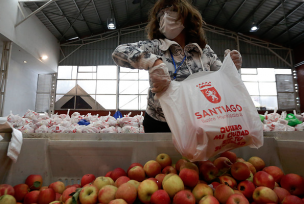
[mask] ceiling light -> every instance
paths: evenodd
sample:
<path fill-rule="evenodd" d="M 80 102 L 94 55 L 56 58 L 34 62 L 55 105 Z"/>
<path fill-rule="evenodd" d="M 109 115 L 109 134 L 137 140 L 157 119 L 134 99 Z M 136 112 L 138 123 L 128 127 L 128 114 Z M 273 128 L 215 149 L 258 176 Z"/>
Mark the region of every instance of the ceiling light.
<path fill-rule="evenodd" d="M 259 26 L 257 25 L 253 22 L 251 27 L 250 32 L 255 32 L 259 30 Z"/>
<path fill-rule="evenodd" d="M 41 60 L 45 60 L 49 58 L 48 57 L 47 55 L 43 55 L 41 58 Z"/>
<path fill-rule="evenodd" d="M 67 40 L 73 40 L 78 39 L 78 37 L 74 37 L 69 39 Z"/>
<path fill-rule="evenodd" d="M 28 61 L 24 61 L 25 65 L 27 62 Z"/>
<path fill-rule="evenodd" d="M 116 29 L 116 25 L 115 20 L 114 18 L 108 18 L 107 21 L 107 25 L 108 29 Z"/>

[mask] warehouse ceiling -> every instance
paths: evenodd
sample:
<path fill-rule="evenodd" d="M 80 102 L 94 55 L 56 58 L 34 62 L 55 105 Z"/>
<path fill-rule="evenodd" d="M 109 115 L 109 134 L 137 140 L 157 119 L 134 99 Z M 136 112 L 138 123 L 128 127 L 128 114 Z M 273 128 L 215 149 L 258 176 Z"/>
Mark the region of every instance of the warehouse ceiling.
<path fill-rule="evenodd" d="M 304 42 L 304 0 L 192 0 L 192 4 L 199 9 L 206 23 L 239 33 L 240 33 L 292 48 Z M 147 22 L 148 16 L 148 12 L 153 6 L 156 0 L 57 0 L 46 7 L 36 15 L 61 43 L 69 41 L 73 39 L 80 39 L 103 33 L 109 31 L 107 27 L 107 19 L 113 17 L 116 21 L 116 29 L 119 29 Z M 44 2 L 32 0 L 22 5 L 34 11 L 46 3 L 47 1 Z M 253 23 L 257 24 L 259 28 L 258 31 L 253 33 L 249 31 Z"/>

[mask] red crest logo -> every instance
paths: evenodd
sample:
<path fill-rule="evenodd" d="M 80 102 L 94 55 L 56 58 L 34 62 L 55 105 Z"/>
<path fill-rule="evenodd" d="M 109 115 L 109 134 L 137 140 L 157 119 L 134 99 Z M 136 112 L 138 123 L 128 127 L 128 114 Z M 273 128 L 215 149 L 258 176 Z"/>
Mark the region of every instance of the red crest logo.
<path fill-rule="evenodd" d="M 221 97 L 217 91 L 214 87 L 212 87 L 205 89 L 201 90 L 201 91 L 209 102 L 214 103 L 219 103 L 221 101 Z"/>

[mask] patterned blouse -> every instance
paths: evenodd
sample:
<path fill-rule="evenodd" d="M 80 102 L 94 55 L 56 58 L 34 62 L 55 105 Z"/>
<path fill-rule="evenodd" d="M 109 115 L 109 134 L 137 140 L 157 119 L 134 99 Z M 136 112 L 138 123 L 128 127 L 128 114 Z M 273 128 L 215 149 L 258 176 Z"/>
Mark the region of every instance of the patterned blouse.
<path fill-rule="evenodd" d="M 119 45 L 112 54 L 113 59 L 118 66 L 134 69 L 143 69 L 147 70 L 152 67 L 157 59 L 161 59 L 166 64 L 172 80 L 178 81 L 182 81 L 187 78 L 190 74 L 202 71 L 217 71 L 221 66 L 223 64 L 208 44 L 202 50 L 197 43 L 191 43 L 185 46 L 184 51 L 179 44 L 173 41 L 167 39 L 159 40 L 140 41 L 136 43 L 131 43 Z M 154 99 L 155 94 L 151 92 L 151 88 L 148 89 L 148 99 L 146 111 L 147 114 L 156 120 L 166 122 L 164 114 L 160 105 L 159 101 Z M 175 68 L 171 57 L 170 50 L 173 57 L 177 68 L 180 66 L 176 73 L 176 78 L 174 79 Z M 186 57 L 182 65 L 181 64 L 185 56 Z M 150 82 L 150 88 L 152 85 L 151 80 Z"/>

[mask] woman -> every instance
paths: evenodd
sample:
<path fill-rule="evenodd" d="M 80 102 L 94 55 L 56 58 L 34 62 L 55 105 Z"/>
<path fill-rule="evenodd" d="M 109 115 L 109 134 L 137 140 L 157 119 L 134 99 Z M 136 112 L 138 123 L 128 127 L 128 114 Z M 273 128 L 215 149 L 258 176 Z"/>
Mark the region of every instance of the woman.
<path fill-rule="evenodd" d="M 171 80 L 182 81 L 187 78 L 190 74 L 202 71 L 217 71 L 222 65 L 221 61 L 206 42 L 206 38 L 202 27 L 204 23 L 198 10 L 193 7 L 187 0 L 158 0 L 150 12 L 149 17 L 149 22 L 146 28 L 148 35 L 149 41 L 142 41 L 135 43 L 129 43 L 118 46 L 112 55 L 113 59 L 118 66 L 136 69 L 144 69 L 149 71 L 149 77 L 150 87 L 148 91 L 148 99 L 146 111 L 143 123 L 144 127 L 146 133 L 151 132 L 170 132 L 163 112 L 159 102 L 154 96 L 163 93 L 169 86 Z M 240 53 L 233 50 L 230 54 L 237 68 L 241 68 L 241 57 Z"/>

